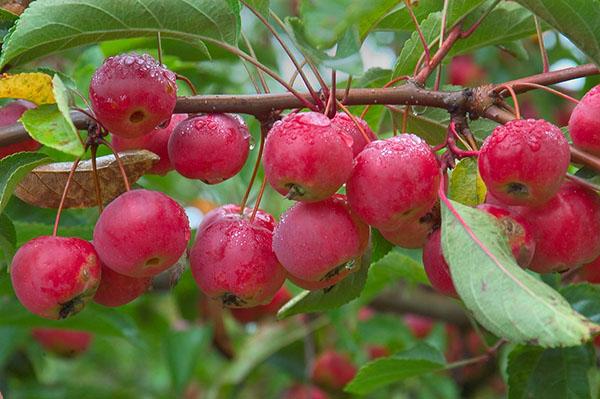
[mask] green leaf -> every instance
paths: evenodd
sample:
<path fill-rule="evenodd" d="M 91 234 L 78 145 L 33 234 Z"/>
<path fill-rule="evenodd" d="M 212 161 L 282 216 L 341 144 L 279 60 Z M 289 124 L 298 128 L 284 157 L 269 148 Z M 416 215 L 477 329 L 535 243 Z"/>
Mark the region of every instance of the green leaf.
<path fill-rule="evenodd" d="M 24 113 L 20 120 L 27 131 L 35 140 L 47 146 L 78 157 L 83 155 L 84 151 L 84 147 L 78 137 L 77 132 L 70 118 L 65 116 L 57 104 L 46 104 L 29 110 Z M 61 107 L 65 108 L 63 103 Z"/>
<path fill-rule="evenodd" d="M 245 0 L 246 3 L 264 17 L 268 19 L 270 14 L 269 12 L 270 4 L 270 0 Z"/>
<path fill-rule="evenodd" d="M 167 2 L 154 0 L 47 0 L 33 2 L 23 13 L 6 39 L 0 59 L 0 67 L 20 64 L 62 50 L 106 40 L 150 36 L 155 37 L 158 31 L 162 36 L 183 40 L 193 44 L 207 38 L 222 41 L 233 45 L 237 43 L 240 31 L 239 2 L 235 0 L 171 0 Z"/>
<path fill-rule="evenodd" d="M 534 343 L 543 347 L 574 346 L 579 345 L 590 339 L 592 329 L 598 327 L 573 310 L 565 299 L 557 292 L 518 266 L 511 253 L 506 236 L 502 232 L 498 222 L 491 216 L 485 213 L 447 199 L 442 205 L 442 242 L 444 255 L 449 264 L 453 281 L 461 298 L 477 320 L 487 329 L 497 336 L 506 338 L 515 343 Z"/>
<path fill-rule="evenodd" d="M 303 313 L 318 312 L 337 308 L 359 297 L 364 287 L 366 282 L 370 264 L 370 254 L 368 250 L 359 260 L 358 270 L 348 275 L 338 283 L 332 287 L 316 291 L 310 291 L 304 290 L 289 301 L 278 311 L 277 318 L 282 319 L 297 314 Z"/>
<path fill-rule="evenodd" d="M 425 343 L 420 343 L 408 350 L 389 357 L 378 359 L 368 363 L 364 366 L 360 368 L 355 378 L 345 387 L 345 391 L 354 394 L 366 394 L 384 386 L 409 378 L 444 369 L 445 361 L 443 354 L 435 348 Z"/>
<path fill-rule="evenodd" d="M 412 76 L 419 60 L 424 51 L 423 45 L 417 32 L 414 31 L 409 39 L 405 43 L 398 58 L 394 67 L 393 77 L 404 76 L 402 75 Z M 421 29 L 427 43 L 431 43 L 439 35 L 441 27 L 441 12 L 431 13 L 420 25 Z"/>
<path fill-rule="evenodd" d="M 18 18 L 18 16 L 0 7 L 0 45 L 3 41 L 3 37 L 7 34 Z"/>
<path fill-rule="evenodd" d="M 465 158 L 459 162 L 453 170 L 449 180 L 448 195 L 452 199 L 465 205 L 474 206 L 481 204 L 485 201 L 486 191 L 485 185 L 478 172 L 477 160 L 474 158 Z"/>
<path fill-rule="evenodd" d="M 2 213 L 0 215 L 0 266 L 4 267 L 9 265 L 14 254 L 16 246 L 16 233 L 15 228 L 12 222 L 6 214 Z"/>
<path fill-rule="evenodd" d="M 305 21 L 298 18 L 286 18 L 286 22 L 288 29 L 295 44 L 306 53 L 309 58 L 314 62 L 339 71 L 345 72 L 352 75 L 357 75 L 363 72 L 362 60 L 359 52 L 360 46 L 357 29 L 351 27 L 343 33 L 338 44 L 338 48 L 335 56 L 330 56 L 323 51 L 317 49 L 310 44 L 306 37 L 306 28 L 304 25 Z"/>
<path fill-rule="evenodd" d="M 379 231 L 375 229 L 371 229 L 371 241 L 372 245 L 371 256 L 371 263 L 373 264 L 379 261 L 385 256 L 393 249 L 394 245 L 387 241 L 383 237 Z"/>
<path fill-rule="evenodd" d="M 465 39 L 457 41 L 450 52 L 450 56 L 471 53 L 477 49 L 489 46 L 507 44 L 528 37 L 536 32 L 533 18 L 530 12 L 517 4 L 506 2 L 502 2 L 494 8 L 488 16 L 482 22 L 472 35 Z M 466 19 L 465 25 L 467 27 L 476 22 L 477 15 Z"/>
<path fill-rule="evenodd" d="M 586 283 L 571 285 L 562 288 L 560 292 L 576 311 L 596 323 L 600 323 L 600 286 Z"/>
<path fill-rule="evenodd" d="M 38 166 L 50 162 L 50 159 L 43 154 L 28 152 L 19 153 L 13 154 L 0 160 L 0 213 L 3 211 L 15 188 L 19 181 L 33 169 Z"/>
<path fill-rule="evenodd" d="M 530 10 L 567 37 L 578 47 L 592 59 L 596 64 L 600 64 L 600 26 L 598 22 L 600 19 L 600 3 L 596 0 L 515 0 L 519 3 Z"/>
<path fill-rule="evenodd" d="M 209 341 L 209 336 L 208 332 L 205 328 L 194 327 L 183 331 L 171 331 L 165 340 L 165 344 L 164 348 L 174 389 L 180 395 L 184 388 L 185 389 L 193 374 L 197 362 L 201 361 L 201 354 L 203 349 Z"/>
<path fill-rule="evenodd" d="M 547 349 L 531 346 L 517 347 L 509 354 L 508 371 L 508 399 L 542 398 L 547 399 L 577 399 L 592 398 L 590 379 L 590 371 L 595 368 L 595 352 L 592 345 L 567 348 L 559 348 Z"/>

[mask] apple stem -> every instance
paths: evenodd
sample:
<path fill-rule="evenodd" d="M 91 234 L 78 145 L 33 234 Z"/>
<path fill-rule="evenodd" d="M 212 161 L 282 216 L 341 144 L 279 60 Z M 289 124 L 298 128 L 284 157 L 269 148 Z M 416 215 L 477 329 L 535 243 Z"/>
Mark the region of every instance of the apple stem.
<path fill-rule="evenodd" d="M 509 92 L 514 104 L 515 111 L 515 115 L 516 119 L 521 119 L 520 107 L 519 104 L 516 93 L 512 86 L 507 84 L 506 84 L 496 87 L 499 89 L 505 89 Z"/>
<path fill-rule="evenodd" d="M 60 221 L 60 217 L 63 209 L 67 194 L 76 170 L 81 160 L 81 157 L 78 157 L 73 163 L 66 181 L 56 215 L 52 234 L 53 238 L 57 236 L 58 226 Z M 87 145 L 84 149 L 84 153 L 88 148 Z"/>
<path fill-rule="evenodd" d="M 163 65 L 162 58 L 162 50 L 161 33 L 159 30 L 157 33 L 157 49 L 158 61 L 160 65 Z"/>
<path fill-rule="evenodd" d="M 518 86 L 524 86 L 536 88 L 544 90 L 550 93 L 554 94 L 567 100 L 573 102 L 571 103 L 577 104 L 581 101 L 560 91 L 552 88 L 535 83 L 529 82 L 517 82 L 512 85 L 513 87 Z"/>
<path fill-rule="evenodd" d="M 331 88 L 329 92 L 328 100 L 324 112 L 324 114 L 330 118 L 330 119 L 334 117 L 337 110 L 335 106 L 336 84 L 336 71 L 337 70 L 333 69 L 331 79 Z"/>
<path fill-rule="evenodd" d="M 534 19 L 539 47 L 543 65 L 543 69 L 542 70 L 544 73 L 549 71 L 549 61 L 548 54 L 545 47 L 540 21 L 536 15 L 534 15 Z"/>
<path fill-rule="evenodd" d="M 103 138 L 102 137 L 99 141 L 99 142 L 105 145 L 111 150 L 114 155 L 121 174 L 126 191 L 130 191 L 130 187 L 129 180 L 125 171 L 124 166 L 118 154 L 118 153 L 110 143 Z"/>
<path fill-rule="evenodd" d="M 252 213 L 250 218 L 249 220 L 251 224 L 254 221 L 256 214 L 258 210 L 266 187 L 267 181 L 266 177 L 262 182 Z"/>
<path fill-rule="evenodd" d="M 260 14 L 254 7 L 250 6 L 246 0 L 241 0 L 241 3 L 249 9 L 271 33 L 279 43 L 284 51 L 287 55 L 290 60 L 293 64 L 304 83 L 306 87 L 314 101 L 318 104 L 320 100 L 319 99 L 317 94 L 311 85 L 309 81 L 303 71 L 302 67 L 294 56 L 290 49 L 283 40 L 279 34 L 263 15 Z"/>
<path fill-rule="evenodd" d="M 346 83 L 346 87 L 341 101 L 344 105 L 346 102 L 351 88 L 353 76 L 351 75 L 350 74 Z"/>
<path fill-rule="evenodd" d="M 497 341 L 494 346 L 488 349 L 484 354 L 470 358 L 451 363 L 447 365 L 444 369 L 448 370 L 465 367 L 466 366 L 486 361 L 492 358 L 498 351 L 502 346 L 508 342 L 506 339 L 502 338 Z"/>
<path fill-rule="evenodd" d="M 90 146 L 91 155 L 92 171 L 96 194 L 97 203 L 98 207 L 99 213 L 102 213 L 103 209 L 103 203 L 100 184 L 97 169 L 96 155 L 97 153 L 98 144 L 95 143 Z"/>
<path fill-rule="evenodd" d="M 257 59 L 257 57 L 253 47 L 251 43 L 245 34 L 242 31 L 241 36 L 247 48 L 249 53 L 253 58 Z M 269 93 L 270 91 L 269 87 L 264 78 L 263 73 L 260 69 L 256 68 L 257 74 L 260 82 L 263 89 L 264 93 Z M 288 85 L 293 86 L 293 81 Z M 257 90 L 256 88 L 257 93 L 259 92 L 258 88 Z"/>
<path fill-rule="evenodd" d="M 264 129 L 261 123 L 261 135 L 260 139 L 258 152 L 256 161 L 253 169 L 252 174 L 245 193 L 242 200 L 240 204 L 240 211 L 242 215 L 244 215 L 244 211 L 253 185 L 257 175 L 261 162 L 264 145 L 265 138 L 267 133 L 266 126 Z"/>
<path fill-rule="evenodd" d="M 359 130 L 367 142 L 369 144 L 372 140 L 367 134 L 364 128 L 359 122 L 355 116 L 349 111 L 347 107 L 338 100 L 336 100 L 337 105 L 345 112 Z"/>
<path fill-rule="evenodd" d="M 412 8 L 411 0 L 404 0 L 408 12 L 414 24 L 419 37 L 422 44 L 424 48 L 425 56 L 428 65 L 431 61 L 430 49 L 428 44 L 421 29 L 418 19 L 416 17 Z"/>
<path fill-rule="evenodd" d="M 192 93 L 193 96 L 197 95 L 197 91 L 195 86 L 191 81 L 190 79 L 185 76 L 180 74 L 176 74 L 176 80 L 180 80 L 184 82 L 190 89 Z"/>

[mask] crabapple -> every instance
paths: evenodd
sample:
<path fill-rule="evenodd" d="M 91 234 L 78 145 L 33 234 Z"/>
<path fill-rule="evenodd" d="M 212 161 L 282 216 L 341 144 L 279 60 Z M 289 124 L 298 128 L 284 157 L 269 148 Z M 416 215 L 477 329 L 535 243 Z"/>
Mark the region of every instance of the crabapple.
<path fill-rule="evenodd" d="M 538 119 L 529 119 L 525 120 L 514 120 L 495 128 L 493 132 L 483 143 L 478 160 L 479 172 L 488 189 L 493 196 L 504 203 L 510 205 L 540 206 L 550 199 L 558 191 L 569 166 L 570 156 L 570 149 L 567 141 L 558 127 L 544 120 Z"/>
<path fill-rule="evenodd" d="M 100 283 L 93 300 L 95 302 L 108 307 L 115 307 L 124 305 L 132 301 L 144 293 L 149 288 L 152 278 L 146 277 L 139 278 L 122 275 L 105 266 L 101 261 L 102 273 Z"/>
<path fill-rule="evenodd" d="M 164 128 L 158 128 L 143 136 L 129 139 L 116 135 L 112 135 L 112 145 L 116 151 L 122 151 L 134 149 L 145 149 L 150 151 L 159 156 L 160 160 L 147 172 L 151 174 L 163 175 L 173 169 L 169 158 L 168 149 L 168 142 L 173 130 L 177 124 L 187 118 L 187 114 L 174 114 L 168 126 Z"/>
<path fill-rule="evenodd" d="M 435 228 L 439 227 L 440 219 L 439 206 L 435 206 L 431 211 L 420 217 L 413 220 L 407 220 L 394 230 L 380 230 L 380 232 L 386 240 L 400 247 L 407 248 L 421 248 L 424 246 L 428 236 Z"/>
<path fill-rule="evenodd" d="M 508 239 L 509 245 L 513 255 L 519 265 L 525 268 L 530 264 L 533 258 L 536 245 L 532 226 L 527 220 L 514 210 L 504 206 L 488 204 L 481 204 L 476 207 L 495 217 L 501 226 Z"/>
<path fill-rule="evenodd" d="M 348 201 L 352 210 L 365 222 L 381 230 L 395 230 L 407 221 L 421 217 L 430 210 L 436 201 L 440 178 L 438 162 L 434 153 L 424 140 L 413 134 L 402 134 L 389 139 L 374 141 L 367 145 L 356 158 L 356 164 L 346 186 Z"/>
<path fill-rule="evenodd" d="M 588 92 L 575 107 L 572 113 L 568 124 L 569 132 L 573 141 L 574 145 L 584 151 L 596 156 L 600 156 L 600 121 L 597 119 L 600 112 L 600 85 L 597 85 Z"/>
<path fill-rule="evenodd" d="M 352 141 L 351 137 L 334 127 L 330 119 L 322 114 L 314 112 L 291 113 L 282 120 L 275 123 L 267 136 L 264 149 L 263 161 L 266 179 L 277 191 L 291 199 L 307 202 L 313 202 L 323 200 L 331 196 L 346 182 L 352 170 L 353 160 Z"/>
<path fill-rule="evenodd" d="M 448 75 L 450 84 L 461 86 L 474 86 L 482 83 L 485 79 L 486 74 L 484 69 L 475 62 L 472 56 L 469 55 L 455 56 L 451 61 L 448 68 Z"/>
<path fill-rule="evenodd" d="M 420 339 L 424 338 L 429 335 L 432 330 L 434 326 L 434 321 L 428 317 L 410 313 L 404 314 L 403 320 L 410 330 L 415 337 Z"/>
<path fill-rule="evenodd" d="M 313 386 L 297 384 L 289 388 L 284 391 L 281 396 L 282 399 L 328 399 L 329 397 L 326 393 L 317 387 Z"/>
<path fill-rule="evenodd" d="M 345 197 L 341 195 L 336 195 L 322 201 L 313 203 L 297 203 L 287 210 L 282 216 L 274 231 L 273 238 L 273 249 L 278 259 L 289 274 L 288 278 L 293 282 L 301 287 L 311 290 L 332 286 L 357 268 L 355 264 L 366 249 L 369 241 L 369 227 L 358 219 L 350 210 Z"/>
<path fill-rule="evenodd" d="M 273 230 L 265 227 L 268 223 L 258 222 L 256 218 L 252 221 L 247 217 L 238 213 L 231 213 L 221 217 L 217 215 L 202 223 L 198 229 L 196 241 L 190 252 L 190 261 L 192 274 L 201 291 L 212 299 L 219 299 L 226 307 L 252 307 L 265 304 L 272 300 L 277 291 L 282 287 L 286 274 L 276 257 L 272 247 Z M 271 219 L 273 217 L 260 210 L 260 219 Z"/>
<path fill-rule="evenodd" d="M 27 101 L 21 100 L 17 100 L 6 105 L 0 108 L 0 127 L 12 125 L 16 123 L 24 112 L 35 107 L 35 105 Z M 0 147 L 0 159 L 17 152 L 28 151 L 35 151 L 41 147 L 40 143 L 30 138 L 24 141 Z"/>
<path fill-rule="evenodd" d="M 367 349 L 368 357 L 370 360 L 374 360 L 380 358 L 390 356 L 390 350 L 386 347 L 382 345 L 370 345 L 365 349 Z"/>
<path fill-rule="evenodd" d="M 97 254 L 92 244 L 82 239 L 51 236 L 42 236 L 33 239 L 25 244 L 16 252 L 11 265 L 11 280 L 16 296 L 26 309 L 39 316 L 50 319 L 63 319 L 82 310 L 85 305 L 93 296 L 99 284 L 101 275 L 101 268 Z"/>
<path fill-rule="evenodd" d="M 173 131 L 168 144 L 168 152 L 173 167 L 182 175 L 188 178 L 198 179 L 208 184 L 216 184 L 230 178 L 240 171 L 248 157 L 251 136 L 243 120 L 238 116 L 226 114 L 207 114 L 188 118 L 177 125 Z"/>
<path fill-rule="evenodd" d="M 600 229 L 600 196 L 594 192 L 573 182 L 567 181 L 561 187 L 559 191 L 551 200 L 541 207 L 535 208 L 518 208 L 523 216 L 531 223 L 536 241 L 536 246 L 534 256 L 529 268 L 534 271 L 541 273 L 566 270 L 592 261 L 600 255 L 600 241 L 597 236 Z"/>
<path fill-rule="evenodd" d="M 246 323 L 255 322 L 267 317 L 276 315 L 279 309 L 292 298 L 290 293 L 286 287 L 282 286 L 277 292 L 271 301 L 267 304 L 249 308 L 234 308 L 230 310 L 232 315 L 239 323 Z"/>
<path fill-rule="evenodd" d="M 100 123 L 113 134 L 127 138 L 135 138 L 152 132 L 156 127 L 168 123 L 175 107 L 177 90 L 176 75 L 160 64 L 154 58 L 147 54 L 133 54 L 123 54 L 108 58 L 94 73 L 90 83 L 89 92 L 91 107 Z"/>
<path fill-rule="evenodd" d="M 93 335 L 87 331 L 57 328 L 34 328 L 32 331 L 32 336 L 42 347 L 46 351 L 64 357 L 74 357 L 86 351 L 89 347 L 93 339 Z"/>
<path fill-rule="evenodd" d="M 423 249 L 422 258 L 423 263 L 426 274 L 433 288 L 442 294 L 453 297 L 459 297 L 452 280 L 449 267 L 443 255 L 441 240 L 441 229 L 436 229 L 429 237 Z"/>
<path fill-rule="evenodd" d="M 178 203 L 163 193 L 142 189 L 136 189 L 124 193 L 111 202 L 104 210 L 98 220 L 94 229 L 93 238 L 94 245 L 103 263 L 117 273 L 132 277 L 151 277 L 165 270 L 177 262 L 184 252 L 190 237 L 190 231 L 189 222 L 184 210 Z"/>
<path fill-rule="evenodd" d="M 595 284 L 600 284 L 600 256 L 593 261 L 583 266 L 579 274 L 579 280 L 589 282 Z"/>
<path fill-rule="evenodd" d="M 241 214 L 241 209 L 239 205 L 233 204 L 227 204 L 222 206 L 215 208 L 207 213 L 202 220 L 199 230 L 207 227 L 214 221 L 225 218 L 238 218 Z M 274 230 L 276 223 L 273 216 L 259 209 L 255 215 L 253 223 L 272 231 Z M 246 207 L 242 216 L 246 219 L 250 219 L 254 209 Z"/>
<path fill-rule="evenodd" d="M 318 384 L 333 390 L 340 390 L 349 382 L 354 378 L 357 370 L 350 358 L 346 355 L 330 349 L 323 352 L 316 358 L 312 370 L 312 380 Z"/>
<path fill-rule="evenodd" d="M 353 155 L 357 156 L 368 143 L 363 134 L 352 119 L 347 114 L 342 112 L 343 113 L 337 113 L 331 121 L 332 125 L 352 138 L 353 142 L 352 147 Z M 377 140 L 377 138 L 365 120 L 355 116 L 355 118 L 371 141 Z"/>

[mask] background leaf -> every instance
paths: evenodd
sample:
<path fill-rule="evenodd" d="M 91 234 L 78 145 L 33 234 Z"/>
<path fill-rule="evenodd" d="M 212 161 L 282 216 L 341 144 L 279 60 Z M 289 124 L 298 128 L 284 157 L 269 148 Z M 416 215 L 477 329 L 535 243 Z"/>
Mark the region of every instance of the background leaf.
<path fill-rule="evenodd" d="M 16 186 L 23 177 L 37 166 L 51 161 L 43 154 L 26 152 L 22 152 L 0 159 L 0 214 L 7 204 Z"/>
<path fill-rule="evenodd" d="M 200 41 L 204 38 L 210 38 L 236 45 L 240 32 L 239 3 L 234 0 L 213 1 L 209 0 L 171 0 L 167 3 L 153 0 L 46 0 L 33 2 L 21 16 L 5 41 L 0 59 L 0 67 L 10 64 L 15 65 L 61 50 L 105 40 L 134 37 L 155 36 L 160 31 L 162 36 L 180 39 L 192 43 Z"/>
<path fill-rule="evenodd" d="M 477 159 L 473 158 L 465 158 L 459 162 L 453 170 L 449 179 L 448 196 L 454 200 L 463 204 L 471 206 L 475 206 L 484 202 L 487 191 L 485 185 L 478 172 Z"/>
<path fill-rule="evenodd" d="M 465 305 L 482 325 L 497 336 L 506 338 L 515 343 L 534 343 L 545 347 L 568 346 L 576 346 L 590 339 L 591 322 L 573 310 L 565 299 L 557 292 L 519 267 L 512 256 L 507 239 L 502 233 L 498 224 L 493 217 L 474 209 L 449 200 L 442 205 L 442 243 L 444 256 L 450 267 L 452 278 L 459 294 Z"/>
<path fill-rule="evenodd" d="M 195 368 L 197 359 L 210 340 L 208 340 L 209 335 L 206 329 L 195 327 L 186 330 L 170 332 L 166 338 L 164 347 L 171 377 L 175 390 L 179 395 L 189 382 Z"/>

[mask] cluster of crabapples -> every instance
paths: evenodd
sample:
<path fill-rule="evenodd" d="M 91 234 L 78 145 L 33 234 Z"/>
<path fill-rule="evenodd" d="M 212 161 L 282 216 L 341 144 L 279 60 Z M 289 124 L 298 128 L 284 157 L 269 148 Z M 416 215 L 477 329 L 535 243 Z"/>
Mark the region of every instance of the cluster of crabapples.
<path fill-rule="evenodd" d="M 371 227 L 377 228 L 387 240 L 404 248 L 423 248 L 423 261 L 432 285 L 441 292 L 456 295 L 440 243 L 438 191 L 442 177 L 438 156 L 424 140 L 413 134 L 402 134 L 379 141 L 364 120 L 342 112 L 332 118 L 317 112 L 292 112 L 273 124 L 266 138 L 262 162 L 267 182 L 278 192 L 297 203 L 284 212 L 278 223 L 266 212 L 230 204 L 214 209 L 205 216 L 189 252 L 192 275 L 203 293 L 230 308 L 246 308 L 269 304 L 287 279 L 306 290 L 328 289 L 361 267 L 361 259 L 369 244 Z M 11 277 L 16 296 L 27 309 L 40 316 L 53 319 L 64 318 L 81 310 L 89 299 L 110 307 L 128 303 L 146 291 L 153 277 L 174 265 L 185 253 L 191 233 L 184 209 L 166 194 L 137 188 L 120 195 L 105 208 L 94 227 L 92 243 L 78 238 L 46 236 L 33 239 L 18 250 L 12 262 Z M 496 217 L 507 234 L 517 263 L 538 272 L 560 271 L 595 260 L 600 254 L 600 199 L 596 193 L 563 179 L 569 165 L 569 145 L 559 128 L 543 120 L 517 120 L 496 128 L 483 144 L 478 159 L 480 173 L 488 189 L 488 201 L 478 208 Z M 184 176 L 213 185 L 239 173 L 249 155 L 250 135 L 241 118 L 226 114 L 173 115 L 177 93 L 176 75 L 147 55 L 126 54 L 109 58 L 95 73 L 90 84 L 90 101 L 95 118 L 111 135 L 115 149 L 145 148 L 161 156 L 151 173 L 163 174 L 172 169 Z M 593 89 L 572 113 L 570 129 L 575 145 L 598 156 L 600 152 L 599 124 L 600 90 Z M 345 184 L 345 194 L 337 193 Z"/>

